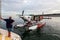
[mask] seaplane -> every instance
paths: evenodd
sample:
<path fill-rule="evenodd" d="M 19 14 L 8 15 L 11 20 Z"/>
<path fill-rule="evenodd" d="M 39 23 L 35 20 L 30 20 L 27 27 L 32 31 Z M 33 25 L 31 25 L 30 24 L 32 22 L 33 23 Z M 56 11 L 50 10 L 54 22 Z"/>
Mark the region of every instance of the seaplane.
<path fill-rule="evenodd" d="M 39 28 L 43 28 L 45 26 L 46 22 L 42 22 L 43 19 L 53 19 L 50 17 L 60 17 L 60 13 L 47 14 L 46 13 L 45 15 L 43 11 L 41 15 L 35 15 L 33 14 L 28 16 L 24 16 L 24 9 L 22 12 L 22 15 L 17 15 L 24 20 L 24 24 L 19 24 L 15 25 L 15 28 L 22 28 L 29 27 L 26 29 L 33 31 Z"/>
<path fill-rule="evenodd" d="M 50 17 L 46 18 L 45 18 L 41 15 L 34 15 L 24 16 L 24 10 L 22 11 L 22 15 L 17 15 L 24 20 L 24 24 L 19 24 L 15 25 L 15 28 L 22 27 L 27 27 L 29 28 L 27 29 L 32 31 L 38 29 L 36 28 L 41 28 L 47 23 L 40 21 L 43 19 L 52 19 Z"/>

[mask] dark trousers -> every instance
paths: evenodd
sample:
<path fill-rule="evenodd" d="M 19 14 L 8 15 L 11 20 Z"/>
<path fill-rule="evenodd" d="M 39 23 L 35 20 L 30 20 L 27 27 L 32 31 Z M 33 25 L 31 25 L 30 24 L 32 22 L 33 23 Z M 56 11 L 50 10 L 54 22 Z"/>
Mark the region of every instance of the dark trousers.
<path fill-rule="evenodd" d="M 11 37 L 11 34 L 12 28 L 7 28 L 8 30 L 8 37 Z"/>

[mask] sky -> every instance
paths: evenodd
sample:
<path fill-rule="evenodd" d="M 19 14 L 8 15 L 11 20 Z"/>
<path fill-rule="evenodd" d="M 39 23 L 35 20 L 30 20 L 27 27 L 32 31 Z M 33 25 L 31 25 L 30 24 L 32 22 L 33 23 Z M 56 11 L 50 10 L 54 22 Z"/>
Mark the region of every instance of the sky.
<path fill-rule="evenodd" d="M 21 13 L 23 9 L 25 11 L 25 15 L 30 14 L 41 14 L 43 12 L 46 14 L 55 13 L 56 12 L 60 12 L 60 0 L 1 0 L 1 8 L 2 14 L 7 15 L 22 14 Z"/>

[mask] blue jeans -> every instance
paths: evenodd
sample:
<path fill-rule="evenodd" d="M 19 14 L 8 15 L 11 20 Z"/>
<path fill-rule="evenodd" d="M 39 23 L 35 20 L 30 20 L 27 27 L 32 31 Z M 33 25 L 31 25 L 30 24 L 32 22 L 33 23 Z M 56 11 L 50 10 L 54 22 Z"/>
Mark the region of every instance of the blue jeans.
<path fill-rule="evenodd" d="M 7 28 L 10 33 L 12 30 L 12 28 Z"/>

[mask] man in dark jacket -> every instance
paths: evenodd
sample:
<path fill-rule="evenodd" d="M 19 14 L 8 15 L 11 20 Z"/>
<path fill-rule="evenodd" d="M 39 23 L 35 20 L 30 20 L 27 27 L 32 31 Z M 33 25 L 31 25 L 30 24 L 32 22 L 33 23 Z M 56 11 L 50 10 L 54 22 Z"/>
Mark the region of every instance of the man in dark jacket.
<path fill-rule="evenodd" d="M 15 21 L 11 18 L 13 17 L 10 17 L 7 19 L 0 18 L 0 19 L 4 19 L 2 20 L 6 21 L 6 27 L 8 30 L 8 37 L 12 36 L 11 35 L 10 31 L 12 30 L 12 23 Z"/>

